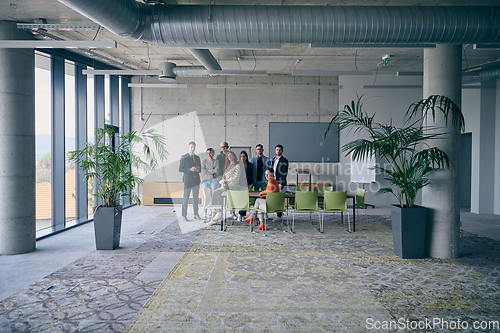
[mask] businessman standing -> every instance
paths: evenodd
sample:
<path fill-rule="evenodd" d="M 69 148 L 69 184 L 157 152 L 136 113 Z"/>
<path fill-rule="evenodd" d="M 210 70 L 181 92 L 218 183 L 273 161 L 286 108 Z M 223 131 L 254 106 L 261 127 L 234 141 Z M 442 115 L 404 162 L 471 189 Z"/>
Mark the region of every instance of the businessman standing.
<path fill-rule="evenodd" d="M 188 153 L 182 155 L 180 160 L 179 171 L 183 173 L 184 191 L 183 196 L 182 209 L 182 213 L 183 221 L 188 221 L 187 216 L 187 210 L 188 202 L 191 191 L 192 191 L 193 201 L 193 210 L 195 219 L 201 219 L 198 213 L 198 196 L 199 192 L 200 178 L 201 164 L 199 156 L 194 154 L 196 146 L 196 142 L 189 142 L 188 149 Z"/>
<path fill-rule="evenodd" d="M 283 146 L 279 143 L 275 148 L 275 152 L 276 156 L 273 158 L 272 163 L 275 178 L 280 186 L 282 188 L 287 185 L 288 164 L 288 160 L 283 156 Z M 282 213 L 277 213 L 276 221 L 281 221 Z"/>
<path fill-rule="evenodd" d="M 256 190 L 260 190 L 262 188 L 267 186 L 267 180 L 265 177 L 265 172 L 267 169 L 272 167 L 269 158 L 263 154 L 264 149 L 262 144 L 256 144 L 256 155 L 250 159 L 250 163 L 252 163 L 253 169 L 254 185 Z"/>

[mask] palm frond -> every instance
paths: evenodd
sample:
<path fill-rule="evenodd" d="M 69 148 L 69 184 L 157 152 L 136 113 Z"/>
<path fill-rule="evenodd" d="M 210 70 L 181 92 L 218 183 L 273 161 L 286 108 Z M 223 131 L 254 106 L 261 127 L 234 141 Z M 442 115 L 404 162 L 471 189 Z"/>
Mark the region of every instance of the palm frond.
<path fill-rule="evenodd" d="M 95 143 L 87 143 L 84 149 L 69 152 L 68 160 L 74 161 L 85 174 L 85 180 L 89 183 L 96 181 L 94 197 L 101 199 L 103 205 L 109 207 L 119 205 L 120 197 L 130 196 L 132 202 L 140 203 L 139 197 L 130 191 L 137 185 L 142 183 L 142 179 L 134 175 L 132 169 L 150 172 L 156 167 L 159 160 L 165 160 L 168 153 L 165 147 L 165 139 L 152 129 L 140 135 L 135 132 L 131 132 L 123 135 L 115 133 L 115 129 L 111 127 L 95 130 Z M 140 157 L 133 153 L 133 144 L 141 144 L 144 157 Z M 109 143 L 112 137 L 118 138 L 118 147 L 112 147 Z M 148 140 L 152 140 L 154 149 L 149 145 Z"/>
<path fill-rule="evenodd" d="M 411 104 L 405 115 L 405 119 L 408 120 L 418 115 L 421 117 L 431 116 L 434 122 L 436 118 L 436 112 L 440 110 L 443 115 L 447 125 L 450 117 L 452 126 L 458 126 L 461 132 L 465 131 L 465 120 L 462 112 L 459 106 L 448 97 L 440 95 L 432 95 L 427 98 Z"/>
<path fill-rule="evenodd" d="M 372 168 L 393 186 L 381 189 L 377 193 L 391 193 L 396 196 L 401 206 L 413 207 L 418 191 L 430 183 L 428 176 L 430 172 L 438 169 L 449 168 L 451 163 L 447 154 L 437 147 L 430 146 L 432 139 L 440 138 L 443 134 L 442 127 L 435 125 L 428 126 L 424 124 L 424 119 L 430 117 L 435 120 L 437 112 L 442 112 L 447 123 L 450 118 L 453 124 L 464 130 L 464 119 L 460 108 L 450 99 L 444 96 L 433 95 L 426 99 L 412 104 L 407 111 L 403 127 L 397 127 L 392 124 L 381 124 L 374 121 L 374 114 L 370 117 L 363 109 L 363 96 L 345 106 L 332 120 L 324 137 L 328 134 L 329 130 L 338 124 L 337 131 L 351 130 L 355 132 L 364 131 L 368 138 L 357 139 L 344 144 L 341 149 L 346 155 L 351 154 L 354 160 L 369 158 L 373 156 L 386 160 L 389 164 L 390 168 L 379 166 Z"/>

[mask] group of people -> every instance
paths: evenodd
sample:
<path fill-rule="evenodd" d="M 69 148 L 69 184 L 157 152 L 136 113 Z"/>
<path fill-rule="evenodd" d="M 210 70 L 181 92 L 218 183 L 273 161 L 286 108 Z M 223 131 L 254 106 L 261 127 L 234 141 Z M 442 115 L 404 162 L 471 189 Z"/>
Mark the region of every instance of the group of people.
<path fill-rule="evenodd" d="M 272 160 L 264 154 L 264 148 L 262 144 L 256 144 L 256 155 L 249 160 L 247 151 L 241 151 L 239 159 L 226 142 L 222 142 L 220 146 L 221 152 L 216 156 L 213 148 L 207 148 L 207 158 L 202 161 L 195 153 L 196 143 L 191 141 L 188 146 L 188 152 L 181 157 L 179 171 L 183 173 L 184 191 L 182 205 L 182 219 L 187 222 L 187 209 L 189 197 L 192 191 L 194 219 L 202 219 L 198 213 L 198 196 L 200 183 L 203 188 L 210 188 L 212 205 L 222 205 L 222 193 L 227 190 L 235 190 L 254 187 L 258 191 L 265 188 L 260 194 L 260 198 L 255 201 L 254 208 L 263 208 L 265 204 L 265 195 L 269 192 L 279 192 L 282 187 L 287 185 L 288 161 L 283 155 L 283 146 L 279 144 L 275 147 L 275 156 Z M 205 209 L 203 220 L 211 224 L 219 222 L 221 218 L 221 210 L 213 209 L 209 218 Z M 248 218 L 244 219 L 247 211 L 241 211 L 236 214 L 237 219 L 253 223 L 254 211 Z M 263 230 L 264 226 L 263 222 L 264 214 L 258 214 L 260 224 L 259 229 Z M 282 216 L 279 212 L 276 220 L 280 220 Z"/>

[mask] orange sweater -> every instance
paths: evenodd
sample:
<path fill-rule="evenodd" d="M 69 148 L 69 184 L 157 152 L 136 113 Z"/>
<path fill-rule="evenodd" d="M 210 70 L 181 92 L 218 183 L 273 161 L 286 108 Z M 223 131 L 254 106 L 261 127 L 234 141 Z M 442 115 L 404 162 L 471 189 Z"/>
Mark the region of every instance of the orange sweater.
<path fill-rule="evenodd" d="M 268 183 L 266 189 L 267 190 L 262 191 L 262 196 L 264 196 L 269 192 L 271 193 L 276 192 L 280 192 L 278 181 L 276 179 L 270 178 L 269 180 L 268 178 Z"/>

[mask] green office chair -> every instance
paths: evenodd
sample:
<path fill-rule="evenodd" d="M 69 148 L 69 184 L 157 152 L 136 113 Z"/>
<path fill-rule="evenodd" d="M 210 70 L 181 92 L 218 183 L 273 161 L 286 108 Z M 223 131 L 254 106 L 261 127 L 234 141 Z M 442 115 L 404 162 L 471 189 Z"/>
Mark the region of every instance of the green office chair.
<path fill-rule="evenodd" d="M 323 227 L 324 215 L 325 212 L 341 212 L 342 225 L 343 223 L 343 213 L 347 211 L 348 217 L 348 231 L 350 231 L 350 222 L 349 213 L 347 207 L 347 191 L 340 192 L 336 192 L 328 191 L 330 192 L 325 192 L 324 197 L 324 207 L 323 207 L 321 227 Z"/>
<path fill-rule="evenodd" d="M 225 213 L 230 210 L 236 210 L 234 211 L 245 210 L 245 211 L 249 210 L 249 193 L 248 188 L 244 190 L 227 190 L 226 206 Z M 226 229 L 228 223 L 224 223 L 224 232 Z M 226 222 L 224 213 L 223 219 L 224 217 L 224 222 Z M 234 221 L 231 223 L 234 224 Z"/>
<path fill-rule="evenodd" d="M 366 191 L 365 189 L 359 188 L 358 188 L 356 193 L 355 196 L 355 208 L 357 212 L 355 213 L 359 214 L 359 209 L 366 209 L 366 205 L 364 199 Z M 352 208 L 352 205 L 349 205 L 349 208 Z M 366 219 L 366 210 L 365 212 L 365 221 Z"/>
<path fill-rule="evenodd" d="M 314 191 L 324 193 L 328 191 L 333 191 L 333 186 L 331 185 L 327 185 L 323 184 L 319 185 L 317 183 L 314 187 Z M 324 197 L 318 197 L 318 202 L 319 208 L 323 208 Z"/>
<path fill-rule="evenodd" d="M 255 198 L 249 198 L 249 205 L 250 207 L 254 205 L 255 201 Z M 255 187 L 253 186 L 248 189 L 249 192 L 253 192 L 256 191 Z"/>
<path fill-rule="evenodd" d="M 309 185 L 300 184 L 302 185 L 297 185 L 295 189 L 296 192 L 301 191 L 306 191 L 306 192 L 310 190 L 309 187 Z"/>
<path fill-rule="evenodd" d="M 286 211 L 285 200 L 285 193 L 283 192 L 269 192 L 266 196 L 266 206 L 264 210 L 260 209 L 256 209 L 256 211 L 264 213 L 264 214 L 275 213 L 281 212 L 282 213 Z M 265 220 L 264 218 L 264 227 L 266 231 L 267 229 L 266 218 Z M 253 224 L 251 224 L 251 229 L 253 232 Z"/>
<path fill-rule="evenodd" d="M 321 192 L 333 191 L 333 186 L 331 185 L 324 185 L 326 184 L 320 185 L 316 184 L 314 187 L 314 191 Z"/>
<path fill-rule="evenodd" d="M 303 191 L 298 191 L 295 195 L 295 203 L 293 212 L 292 225 L 291 232 L 294 233 L 295 231 L 294 225 L 295 215 L 296 212 L 310 212 L 311 214 L 314 212 L 319 212 L 318 207 L 318 192 L 314 191 L 305 192 Z M 319 213 L 318 215 L 318 222 L 320 225 Z M 320 233 L 321 231 L 321 225 L 320 227 Z M 311 222 L 312 224 L 312 219 Z"/>

